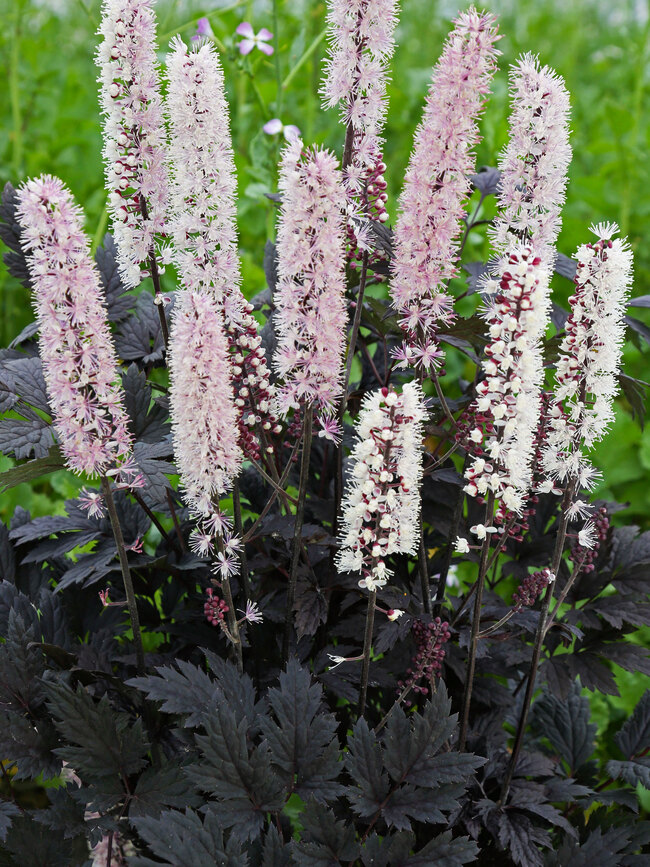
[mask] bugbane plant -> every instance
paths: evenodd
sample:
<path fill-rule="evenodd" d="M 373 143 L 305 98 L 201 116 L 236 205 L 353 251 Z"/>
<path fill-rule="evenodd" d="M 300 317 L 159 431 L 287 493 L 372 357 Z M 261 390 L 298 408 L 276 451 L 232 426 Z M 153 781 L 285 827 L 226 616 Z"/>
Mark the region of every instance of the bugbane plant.
<path fill-rule="evenodd" d="M 498 33 L 494 16 L 470 10 L 459 16 L 434 70 L 422 120 L 417 130 L 401 196 L 394 234 L 395 255 L 392 264 L 391 294 L 406 339 L 398 355 L 401 364 L 414 366 L 426 372 L 439 369 L 444 356 L 437 341 L 437 329 L 453 320 L 453 300 L 447 292 L 448 281 L 456 275 L 465 203 L 471 192 L 469 177 L 474 167 L 473 149 L 479 140 L 478 119 L 484 107 L 496 66 Z"/>
<path fill-rule="evenodd" d="M 625 314 L 632 256 L 611 225 L 596 224 L 596 240 L 579 248 L 568 310 L 564 310 L 570 259 L 558 256 L 550 324 L 550 284 L 569 157 L 567 95 L 559 76 L 527 54 L 513 67 L 510 135 L 498 169 L 474 166 L 480 120 L 497 65 L 496 19 L 473 9 L 460 13 L 435 67 L 402 192 L 399 216 L 392 228 L 385 210 L 384 107 L 398 5 L 387 0 L 330 2 L 328 96 L 343 107 L 347 133 L 302 93 L 324 50 L 321 27 L 302 47 L 292 4 L 251 6 L 258 19 L 238 28 L 237 9 L 183 27 L 192 48 L 175 38 L 157 80 L 154 7 L 150 0 L 104 3 L 105 134 L 117 245 L 98 223 L 93 261 L 71 193 L 49 175 L 2 192 L 0 231 L 16 298 L 29 286 L 38 316 L 0 354 L 0 509 L 20 503 L 0 530 L 0 861 L 8 866 L 113 864 L 344 865 L 471 864 L 521 867 L 640 865 L 649 846 L 636 788 L 648 783 L 650 692 L 633 709 L 625 696 L 607 713 L 619 685 L 630 695 L 650 669 L 639 626 L 648 626 L 648 534 L 626 525 L 623 504 L 591 500 L 589 451 L 629 403 L 642 418 L 644 383 L 618 371 L 625 320 L 644 338 L 646 326 Z M 427 89 L 402 45 L 397 89 Z M 482 160 L 506 133 L 495 110 L 486 121 Z M 429 51 L 411 5 L 404 4 L 403 33 Z M 102 492 L 68 475 L 64 467 L 102 476 Z M 385 144 L 396 164 L 408 143 L 390 133 Z M 284 127 L 286 141 L 277 189 L 273 163 Z M 325 5 L 299 3 L 312 28 Z M 395 131 L 409 123 L 412 97 L 402 101 Z M 577 203 L 575 184 L 571 208 L 601 210 L 596 195 Z M 159 307 L 145 287 L 130 290 L 150 270 Z M 451 307 L 462 265 L 470 279 Z M 301 124 L 306 142 L 292 141 L 290 120 Z M 342 154 L 310 146 L 312 132 Z M 590 691 L 596 692 L 599 729 L 590 718 Z M 14 163 L 20 163 L 21 126 L 15 126 Z M 599 102 L 595 64 L 588 102 Z M 102 188 L 86 164 L 88 189 Z M 613 407 L 619 383 L 628 403 Z M 31 166 L 46 151 L 24 153 Z"/>
<path fill-rule="evenodd" d="M 153 0 L 105 0 L 102 9 L 102 20 L 99 32 L 103 39 L 98 49 L 96 61 L 100 69 L 100 100 L 104 121 L 104 157 L 106 182 L 109 194 L 108 207 L 112 220 L 121 276 L 126 286 L 137 286 L 156 264 L 151 260 L 157 237 L 164 229 L 168 195 L 165 156 L 166 137 L 156 53 L 156 29 Z"/>
<path fill-rule="evenodd" d="M 74 472 L 97 476 L 124 465 L 131 455 L 132 443 L 120 380 L 118 362 L 108 326 L 106 308 L 99 282 L 99 276 L 90 255 L 89 242 L 82 229 L 83 215 L 69 191 L 58 178 L 44 175 L 26 182 L 18 191 L 16 216 L 21 230 L 20 237 L 33 287 L 33 304 L 37 316 L 40 354 L 56 431 L 67 464 Z"/>
<path fill-rule="evenodd" d="M 420 509 L 420 487 L 422 472 L 422 426 L 427 414 L 421 387 L 416 383 L 407 383 L 400 394 L 386 388 L 368 395 L 362 407 L 356 429 L 357 441 L 352 451 L 349 486 L 342 505 L 343 521 L 337 564 L 341 572 L 361 572 L 360 586 L 372 590 L 383 587 L 392 573 L 386 560 L 394 553 L 415 554 L 418 543 L 418 521 Z"/>
<path fill-rule="evenodd" d="M 282 199 L 277 239 L 278 277 L 274 322 L 279 342 L 272 362 L 283 384 L 278 389 L 278 410 L 283 414 L 304 404 L 313 404 L 327 415 L 333 413 L 341 397 L 346 323 L 343 223 L 345 196 L 336 159 L 329 151 L 316 149 L 303 151 L 303 141 L 297 140 L 284 149 L 279 182 Z"/>

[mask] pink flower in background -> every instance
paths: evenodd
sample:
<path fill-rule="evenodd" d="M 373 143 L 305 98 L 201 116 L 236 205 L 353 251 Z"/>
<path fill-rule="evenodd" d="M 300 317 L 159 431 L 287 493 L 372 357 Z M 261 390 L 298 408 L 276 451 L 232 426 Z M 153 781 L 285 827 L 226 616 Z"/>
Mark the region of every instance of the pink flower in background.
<path fill-rule="evenodd" d="M 250 22 L 243 22 L 236 28 L 236 33 L 244 38 L 238 45 L 239 50 L 242 55 L 248 55 L 256 47 L 266 55 L 269 56 L 274 53 L 274 48 L 266 43 L 273 39 L 273 34 L 265 28 L 262 28 L 256 35 Z"/>
<path fill-rule="evenodd" d="M 148 259 L 157 235 L 164 230 L 168 188 L 165 161 L 166 135 L 156 53 L 156 28 L 152 0 L 104 0 L 100 30 L 103 40 L 98 49 L 96 62 L 100 69 L 100 99 L 104 121 L 103 127 L 105 175 L 108 192 L 108 207 L 118 252 L 118 263 L 123 281 L 128 288 L 137 286 L 148 272 Z"/>
<path fill-rule="evenodd" d="M 105 474 L 131 455 L 132 445 L 117 358 L 109 329 L 103 291 L 90 252 L 90 244 L 82 229 L 83 215 L 69 191 L 58 178 L 44 175 L 36 179 L 27 181 L 18 191 L 17 219 L 21 227 L 21 239 L 34 289 L 34 306 L 39 327 L 39 347 L 54 424 L 67 465 L 75 472 L 93 476 Z"/>
<path fill-rule="evenodd" d="M 284 125 L 280 119 L 274 118 L 265 123 L 262 130 L 269 135 L 275 135 L 282 133 L 286 141 L 291 142 L 300 138 L 301 132 L 297 126 L 293 125 Z"/>
<path fill-rule="evenodd" d="M 345 194 L 338 162 L 330 151 L 314 149 L 302 154 L 303 143 L 298 140 L 285 147 L 282 158 L 279 185 L 282 201 L 277 237 L 278 281 L 275 297 L 276 309 L 274 320 L 278 336 L 277 348 L 273 361 L 277 372 L 283 383 L 279 389 L 278 409 L 281 414 L 313 402 L 322 410 L 331 412 L 341 398 L 347 317 L 345 297 L 344 246 L 344 220 Z"/>
<path fill-rule="evenodd" d="M 196 33 L 191 37 L 191 41 L 197 41 L 203 38 L 211 38 L 214 36 L 208 17 L 203 17 L 198 20 Z"/>
<path fill-rule="evenodd" d="M 401 317 L 400 324 L 405 335 L 405 344 L 398 352 L 401 366 L 411 365 L 427 371 L 439 369 L 444 357 L 438 346 L 436 335 L 440 325 L 449 324 L 453 318 L 453 301 L 446 291 L 447 282 L 458 273 L 457 262 L 465 203 L 471 191 L 469 177 L 474 169 L 475 159 L 473 149 L 480 139 L 477 121 L 484 107 L 498 56 L 495 43 L 499 38 L 494 16 L 478 14 L 473 8 L 459 16 L 434 70 L 422 120 L 416 132 L 395 227 L 391 290 L 394 305 Z"/>

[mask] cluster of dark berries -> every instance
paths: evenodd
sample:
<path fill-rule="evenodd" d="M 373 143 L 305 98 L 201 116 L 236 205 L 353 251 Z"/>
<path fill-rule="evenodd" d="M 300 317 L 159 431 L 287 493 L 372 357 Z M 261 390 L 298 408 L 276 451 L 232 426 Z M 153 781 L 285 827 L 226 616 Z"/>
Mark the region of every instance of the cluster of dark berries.
<path fill-rule="evenodd" d="M 610 521 L 606 507 L 600 507 L 596 513 L 591 519 L 594 526 L 595 536 L 595 541 L 592 548 L 586 548 L 580 545 L 577 539 L 571 548 L 570 559 L 573 563 L 575 568 L 580 568 L 585 574 L 594 571 L 595 567 L 595 561 L 597 560 L 601 546 L 606 540 L 610 526 Z"/>
<path fill-rule="evenodd" d="M 552 573 L 550 569 L 547 568 L 530 574 L 525 577 L 513 595 L 512 603 L 516 611 L 521 610 L 524 606 L 529 607 L 533 605 L 537 599 L 552 580 Z"/>
<path fill-rule="evenodd" d="M 416 646 L 416 651 L 411 662 L 411 667 L 407 669 L 407 679 L 398 681 L 398 694 L 408 687 L 416 693 L 426 696 L 429 690 L 428 685 L 418 685 L 423 678 L 428 683 L 432 678 L 440 675 L 445 653 L 444 646 L 451 636 L 449 629 L 449 623 L 437 617 L 430 623 L 426 623 L 419 619 L 413 620 L 412 631 Z M 405 701 L 406 706 L 411 706 L 411 701 Z"/>
<path fill-rule="evenodd" d="M 207 599 L 204 605 L 204 614 L 208 622 L 214 626 L 219 626 L 224 622 L 226 615 L 229 610 L 229 607 L 224 600 L 214 595 L 213 587 L 206 590 Z"/>

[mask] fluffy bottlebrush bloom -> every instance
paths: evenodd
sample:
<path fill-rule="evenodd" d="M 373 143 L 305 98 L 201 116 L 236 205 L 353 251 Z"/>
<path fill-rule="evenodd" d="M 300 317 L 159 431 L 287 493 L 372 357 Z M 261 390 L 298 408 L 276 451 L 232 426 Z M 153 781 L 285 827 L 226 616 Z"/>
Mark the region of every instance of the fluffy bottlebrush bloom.
<path fill-rule="evenodd" d="M 491 281 L 487 288 L 495 290 L 484 313 L 488 326 L 489 339 L 482 364 L 485 377 L 476 387 L 477 397 L 472 408 L 473 428 L 467 434 L 473 458 L 465 473 L 468 483 L 464 490 L 473 497 L 491 490 L 507 509 L 520 513 L 532 483 L 532 464 L 541 403 L 541 388 L 543 381 L 543 365 L 541 342 L 548 320 L 550 302 L 548 272 L 530 248 L 518 244 L 511 252 L 506 262 L 502 262 L 498 279 Z"/>
<path fill-rule="evenodd" d="M 189 51 L 179 36 L 172 40 L 167 64 L 169 81 L 167 104 L 171 127 L 171 139 L 169 148 L 170 200 L 169 232 L 174 242 L 168 253 L 178 270 L 183 288 L 210 294 L 223 310 L 225 327 L 232 356 L 236 404 L 239 408 L 241 443 L 249 457 L 259 457 L 259 448 L 250 428 L 259 423 L 269 430 L 274 429 L 276 422 L 271 410 L 272 400 L 270 374 L 252 310 L 240 291 L 241 276 L 237 244 L 236 217 L 236 175 L 222 68 L 212 43 L 198 43 Z"/>
<path fill-rule="evenodd" d="M 132 447 L 132 439 L 127 427 L 128 418 L 125 410 L 118 363 L 108 326 L 107 313 L 99 280 L 89 249 L 89 242 L 82 229 L 83 217 L 70 192 L 58 178 L 45 175 L 24 184 L 18 191 L 17 217 L 21 227 L 21 243 L 26 254 L 34 292 L 34 305 L 39 327 L 39 344 L 47 390 L 55 427 L 66 462 L 73 471 L 90 475 L 103 474 L 128 460 Z"/>
<path fill-rule="evenodd" d="M 376 163 L 382 149 L 381 131 L 385 122 L 387 67 L 394 50 L 393 34 L 398 18 L 398 0 L 329 0 L 328 23 L 329 51 L 322 91 L 325 108 L 340 106 L 342 122 L 353 129 L 353 149 L 351 162 L 347 168 L 346 181 L 351 192 L 360 193 L 366 184 L 368 172 Z"/>
<path fill-rule="evenodd" d="M 402 363 L 430 370 L 439 367 L 443 355 L 435 338 L 440 323 L 447 324 L 452 320 L 452 300 L 445 291 L 446 283 L 457 274 L 457 259 L 465 202 L 471 191 L 469 178 L 474 166 L 473 148 L 479 140 L 477 120 L 484 106 L 496 66 L 498 33 L 494 17 L 471 9 L 457 19 L 434 71 L 422 121 L 416 132 L 414 146 L 408 167 L 395 228 L 393 269 L 391 292 L 394 305 L 402 317 L 401 324 L 407 340 L 398 356 Z"/>
<path fill-rule="evenodd" d="M 303 143 L 299 140 L 286 147 L 282 158 L 279 185 L 282 201 L 277 237 L 278 281 L 275 297 L 276 309 L 274 321 L 279 340 L 273 363 L 283 382 L 278 395 L 278 408 L 282 414 L 311 402 L 327 414 L 334 410 L 342 395 L 342 365 L 345 348 L 345 333 L 347 318 L 345 295 L 343 211 L 345 204 L 345 196 L 336 159 L 329 151 L 315 149 L 302 153 Z"/>
<path fill-rule="evenodd" d="M 427 415 L 421 388 L 416 382 L 405 385 L 401 395 L 387 388 L 371 393 L 364 400 L 356 427 L 357 440 L 351 454 L 352 467 L 350 479 L 342 506 L 342 528 L 337 563 L 340 572 L 362 572 L 360 586 L 373 590 L 383 586 L 392 573 L 385 561 L 393 553 L 415 554 L 419 543 L 418 522 L 421 495 L 423 422 Z"/>
<path fill-rule="evenodd" d="M 554 246 L 560 227 L 560 218 L 567 181 L 567 171 L 572 156 L 569 141 L 569 96 L 562 79 L 548 66 L 541 67 L 536 57 L 527 53 L 514 66 L 511 73 L 512 112 L 510 119 L 510 140 L 499 161 L 499 167 L 502 172 L 498 197 L 501 211 L 491 231 L 493 245 L 498 255 L 506 255 L 513 239 L 526 242 L 548 267 L 553 264 Z"/>
<path fill-rule="evenodd" d="M 570 299 L 571 311 L 565 330 L 556 371 L 555 399 L 550 409 L 550 428 L 544 455 L 544 467 L 550 478 L 557 480 L 576 479 L 581 487 L 589 487 L 596 473 L 582 452 L 583 446 L 589 449 L 604 436 L 614 419 L 613 400 L 618 390 L 617 378 L 625 330 L 624 317 L 632 276 L 632 254 L 625 240 L 611 238 L 619 231 L 615 224 L 599 224 L 590 228 L 599 240 L 581 246 L 575 255 L 578 261 L 574 293 Z"/>
<path fill-rule="evenodd" d="M 240 470 L 243 455 L 238 442 L 237 414 L 233 395 L 228 345 L 224 329 L 222 313 L 216 301 L 208 295 L 189 290 L 181 293 L 173 314 L 169 353 L 170 387 L 170 402 L 175 456 L 185 499 L 194 515 L 201 519 L 211 520 L 217 510 L 212 500 L 227 492 Z"/>
<path fill-rule="evenodd" d="M 163 232 L 168 193 L 165 153 L 166 136 L 157 67 L 153 0 L 104 0 L 102 21 L 99 32 L 103 39 L 98 51 L 96 61 L 101 71 L 99 79 L 101 86 L 100 100 L 104 118 L 104 156 L 106 181 L 109 193 L 108 208 L 112 219 L 121 276 L 126 286 L 135 287 L 147 273 L 147 262 L 158 233 Z"/>

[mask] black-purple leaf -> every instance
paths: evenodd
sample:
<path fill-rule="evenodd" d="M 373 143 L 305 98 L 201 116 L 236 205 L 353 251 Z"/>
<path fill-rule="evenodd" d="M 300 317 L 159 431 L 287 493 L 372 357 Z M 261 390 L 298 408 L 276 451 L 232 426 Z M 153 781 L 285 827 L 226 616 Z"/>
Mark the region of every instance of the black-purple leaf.
<path fill-rule="evenodd" d="M 130 679 L 126 683 L 143 691 L 151 701 L 162 701 L 161 710 L 167 713 L 180 714 L 186 717 L 184 721 L 184 726 L 195 727 L 201 725 L 205 715 L 211 715 L 219 702 L 225 699 L 218 684 L 203 670 L 183 660 L 177 660 L 175 668 L 164 666 L 156 668 L 157 675 L 149 675 Z"/>
<path fill-rule="evenodd" d="M 646 690 L 636 707 L 631 717 L 627 719 L 617 734 L 615 739 L 624 756 L 629 759 L 650 747 L 650 690 Z"/>
<path fill-rule="evenodd" d="M 355 812 L 363 818 L 372 816 L 386 800 L 391 788 L 390 779 L 383 767 L 382 757 L 375 733 L 370 730 L 365 719 L 361 717 L 354 726 L 352 733 L 348 738 L 348 754 L 346 758 L 346 765 L 354 784 L 348 795 Z"/>
<path fill-rule="evenodd" d="M 565 702 L 548 693 L 543 694 L 533 705 L 531 716 L 531 723 L 537 734 L 547 738 L 567 765 L 572 776 L 592 755 L 595 749 L 594 740 L 596 726 L 589 722 L 589 702 L 581 693 L 578 685 L 574 684 Z"/>
<path fill-rule="evenodd" d="M 558 251 L 555 262 L 554 269 L 556 273 L 571 281 L 574 280 L 577 269 L 577 261 Z"/>
<path fill-rule="evenodd" d="M 312 683 L 309 673 L 303 669 L 295 659 L 290 659 L 286 671 L 280 674 L 280 687 L 268 690 L 268 701 L 274 717 L 263 717 L 262 730 L 270 747 L 273 766 L 289 790 L 294 790 L 304 799 L 311 795 L 317 800 L 323 801 L 334 798 L 342 791 L 342 786 L 335 782 L 341 767 L 339 763 L 339 745 L 335 735 L 337 724 L 335 716 L 322 708 L 323 689 L 320 684 Z"/>
<path fill-rule="evenodd" d="M 13 818 L 20 815 L 20 810 L 16 805 L 9 801 L 2 799 L 0 802 L 0 840 L 4 841 L 5 840 Z"/>
<path fill-rule="evenodd" d="M 650 789 L 650 756 L 645 756 L 626 761 L 612 760 L 608 761 L 607 766 L 607 771 L 610 776 L 615 779 L 622 779 L 630 785 L 635 787 L 640 782 L 646 789 Z"/>
<path fill-rule="evenodd" d="M 352 862 L 358 857 L 360 848 L 355 839 L 354 825 L 336 819 L 332 811 L 313 801 L 309 801 L 300 816 L 300 821 L 303 828 L 299 840 L 292 843 L 294 862 L 302 867 L 334 867 Z"/>
<path fill-rule="evenodd" d="M 95 260 L 105 294 L 109 321 L 114 322 L 122 321 L 128 314 L 129 309 L 133 306 L 134 300 L 127 292 L 121 280 L 117 263 L 117 249 L 112 235 L 108 232 L 104 237 L 102 246 L 98 247 L 95 254 Z"/>
<path fill-rule="evenodd" d="M 158 818 L 165 808 L 199 807 L 200 799 L 193 790 L 179 761 L 165 763 L 160 769 L 152 767 L 146 768 L 139 778 L 129 803 L 129 819 L 133 820 L 138 817 L 147 816 Z"/>
<path fill-rule="evenodd" d="M 148 817 L 138 817 L 132 822 L 155 856 L 163 861 L 153 861 L 147 858 L 129 859 L 129 863 L 142 867 L 153 867 L 162 863 L 174 867 L 214 867 L 217 863 L 230 867 L 248 867 L 249 859 L 233 836 L 224 845 L 223 830 L 218 812 L 208 809 L 203 812 L 203 822 L 197 813 L 189 809 L 183 813 L 175 811 L 164 811 L 159 819 Z"/>
<path fill-rule="evenodd" d="M 470 181 L 473 187 L 481 192 L 483 198 L 488 195 L 495 195 L 498 191 L 501 173 L 497 168 L 486 166 L 482 166 L 479 172 L 470 177 Z"/>
<path fill-rule="evenodd" d="M 54 432 L 52 426 L 34 413 L 30 418 L 21 419 L 11 418 L 0 419 L 0 452 L 7 455 L 13 455 L 18 459 L 28 458 L 33 455 L 37 459 L 46 457 L 54 441 Z"/>
<path fill-rule="evenodd" d="M 447 831 L 434 837 L 425 847 L 409 857 L 404 863 L 404 867 L 427 867 L 434 864 L 438 867 L 458 867 L 473 862 L 477 857 L 479 852 L 477 844 L 465 836 L 453 838 L 451 831 Z"/>

